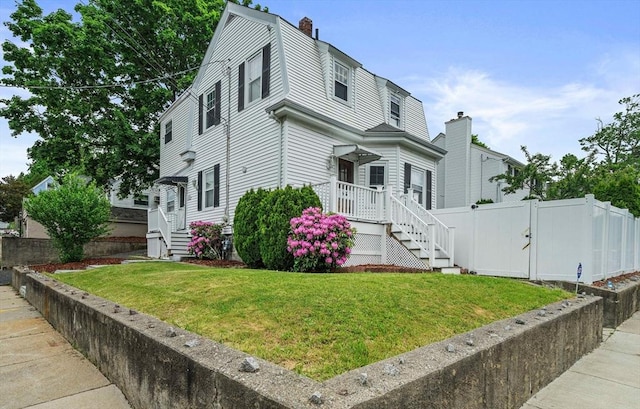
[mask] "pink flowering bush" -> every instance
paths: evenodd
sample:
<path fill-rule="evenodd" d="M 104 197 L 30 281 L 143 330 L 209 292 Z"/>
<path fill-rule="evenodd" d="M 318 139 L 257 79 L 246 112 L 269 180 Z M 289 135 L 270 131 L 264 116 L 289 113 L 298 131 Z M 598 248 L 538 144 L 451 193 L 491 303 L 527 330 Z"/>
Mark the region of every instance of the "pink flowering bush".
<path fill-rule="evenodd" d="M 189 224 L 191 231 L 192 238 L 187 247 L 188 252 L 200 259 L 217 259 L 221 258 L 222 250 L 222 239 L 221 234 L 223 225 L 210 222 L 196 221 Z"/>
<path fill-rule="evenodd" d="M 287 249 L 294 257 L 294 271 L 313 272 L 323 272 L 332 271 L 337 267 L 345 264 L 351 252 L 354 242 L 355 229 L 351 227 L 345 217 L 337 214 L 323 214 L 320 208 L 311 207 L 304 210 L 301 216 L 290 219 L 291 232 L 288 238 Z"/>

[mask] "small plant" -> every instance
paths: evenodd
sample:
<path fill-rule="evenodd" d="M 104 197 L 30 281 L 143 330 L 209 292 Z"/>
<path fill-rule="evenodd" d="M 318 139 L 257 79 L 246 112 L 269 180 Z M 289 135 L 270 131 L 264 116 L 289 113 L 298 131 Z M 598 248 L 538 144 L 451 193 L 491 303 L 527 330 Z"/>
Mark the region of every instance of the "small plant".
<path fill-rule="evenodd" d="M 310 207 L 303 211 L 302 216 L 290 219 L 291 231 L 287 244 L 287 250 L 294 255 L 294 271 L 315 272 L 329 272 L 346 263 L 354 243 L 353 239 L 355 231 L 350 225 L 346 218 L 337 214 L 323 214 L 320 208 Z"/>
<path fill-rule="evenodd" d="M 198 259 L 217 259 L 221 258 L 222 252 L 222 225 L 203 221 L 196 221 L 189 224 L 190 226 L 192 238 L 187 247 L 189 254 L 195 255 Z"/>
<path fill-rule="evenodd" d="M 70 173 L 64 177 L 62 183 L 54 189 L 43 191 L 25 201 L 24 205 L 28 215 L 34 220 L 42 224 L 51 238 L 53 245 L 58 249 L 61 262 L 81 261 L 84 254 L 84 245 L 96 238 L 105 235 L 110 231 L 108 225 L 111 214 L 111 206 L 104 192 L 93 182 L 88 183 L 86 179 L 74 173 Z"/>

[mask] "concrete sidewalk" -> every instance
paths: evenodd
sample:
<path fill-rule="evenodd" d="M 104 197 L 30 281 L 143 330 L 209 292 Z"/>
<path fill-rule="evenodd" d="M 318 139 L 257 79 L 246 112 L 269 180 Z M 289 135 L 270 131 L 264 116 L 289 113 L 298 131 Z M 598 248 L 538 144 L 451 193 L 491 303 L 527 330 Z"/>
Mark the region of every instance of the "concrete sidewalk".
<path fill-rule="evenodd" d="M 631 318 L 626 321 L 615 330 L 605 328 L 603 336 L 604 341 L 599 348 L 582 358 L 567 371 L 532 397 L 521 409 L 640 409 L 640 312 L 636 312 Z"/>
<path fill-rule="evenodd" d="M 91 409 L 95 408 L 116 409 L 131 409 L 121 391 L 99 372 L 100 371 L 71 346 L 30 304 L 19 296 L 11 286 L 0 286 L 0 409 L 16 409 L 20 408 L 43 409 Z"/>

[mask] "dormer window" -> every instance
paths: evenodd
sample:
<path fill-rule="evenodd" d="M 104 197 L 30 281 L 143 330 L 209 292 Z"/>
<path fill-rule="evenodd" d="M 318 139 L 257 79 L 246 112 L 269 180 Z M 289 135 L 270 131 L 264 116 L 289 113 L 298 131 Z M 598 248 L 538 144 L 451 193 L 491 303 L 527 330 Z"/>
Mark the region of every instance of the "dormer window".
<path fill-rule="evenodd" d="M 350 69 L 344 65 L 337 61 L 334 61 L 334 96 L 344 101 L 348 101 L 349 87 L 349 77 Z"/>
<path fill-rule="evenodd" d="M 390 95 L 390 124 L 396 127 L 401 128 L 401 102 L 400 98 L 396 95 Z"/>

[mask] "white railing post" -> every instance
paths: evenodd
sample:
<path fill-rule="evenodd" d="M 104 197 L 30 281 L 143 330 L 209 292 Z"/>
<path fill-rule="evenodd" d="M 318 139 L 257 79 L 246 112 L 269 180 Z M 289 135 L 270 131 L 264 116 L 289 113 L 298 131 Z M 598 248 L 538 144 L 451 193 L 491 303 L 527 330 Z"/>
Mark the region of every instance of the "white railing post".
<path fill-rule="evenodd" d="M 450 267 L 453 267 L 455 264 L 455 227 L 449 227 L 448 231 L 449 235 L 449 247 L 448 252 L 450 263 Z"/>
<path fill-rule="evenodd" d="M 337 179 L 335 176 L 331 176 L 330 178 L 329 193 L 329 212 L 336 213 L 337 213 L 337 204 L 338 200 L 337 187 Z"/>
<path fill-rule="evenodd" d="M 392 212 L 391 214 L 392 208 L 391 200 L 393 193 L 393 186 L 389 185 L 387 188 L 384 192 L 384 202 L 383 207 L 384 205 L 384 211 L 383 220 L 387 222 L 393 221 L 392 220 Z"/>
<path fill-rule="evenodd" d="M 429 244 L 429 259 L 430 267 L 433 268 L 435 260 L 435 225 L 431 223 L 428 224 Z"/>

